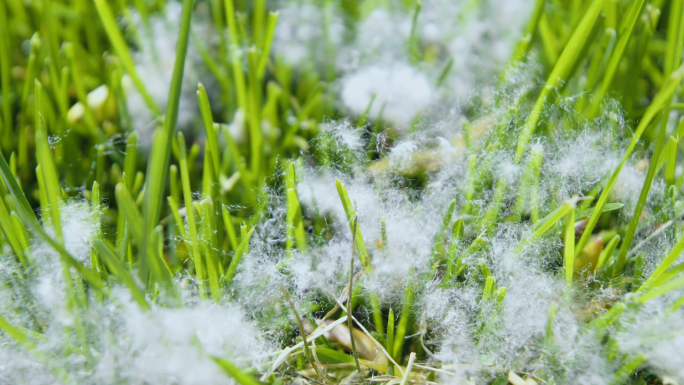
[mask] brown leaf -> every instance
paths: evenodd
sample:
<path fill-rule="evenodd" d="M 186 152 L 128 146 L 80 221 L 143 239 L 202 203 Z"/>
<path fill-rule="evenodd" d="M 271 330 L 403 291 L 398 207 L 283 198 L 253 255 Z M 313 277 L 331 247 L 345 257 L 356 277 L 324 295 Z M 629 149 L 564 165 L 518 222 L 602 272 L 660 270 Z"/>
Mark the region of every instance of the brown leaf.
<path fill-rule="evenodd" d="M 388 361 L 386 356 L 382 352 L 375 344 L 364 332 L 356 328 L 353 328 L 354 338 L 357 351 L 359 356 L 367 360 L 376 362 L 380 364 L 387 365 Z M 339 343 L 345 348 L 350 351 L 352 350 L 351 340 L 349 330 L 346 325 L 341 324 L 324 334 L 324 337 L 330 341 Z M 323 321 L 322 325 L 328 325 L 334 321 L 327 320 Z"/>

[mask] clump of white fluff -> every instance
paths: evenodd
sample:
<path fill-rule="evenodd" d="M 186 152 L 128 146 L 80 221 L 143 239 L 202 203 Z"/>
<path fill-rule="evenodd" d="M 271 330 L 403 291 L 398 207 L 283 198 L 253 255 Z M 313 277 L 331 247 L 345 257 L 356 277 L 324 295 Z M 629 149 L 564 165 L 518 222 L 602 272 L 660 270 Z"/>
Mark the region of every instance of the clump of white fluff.
<path fill-rule="evenodd" d="M 356 37 L 352 44 L 341 47 L 340 53 L 337 59 L 337 67 L 345 73 L 352 72 L 369 65 L 386 65 L 397 62 L 408 62 L 408 51 L 407 40 L 410 34 L 411 26 L 410 17 L 402 12 L 394 12 L 384 7 L 376 7 L 357 25 Z"/>
<path fill-rule="evenodd" d="M 419 112 L 430 105 L 434 97 L 434 90 L 426 75 L 406 64 L 397 63 L 390 65 L 373 65 L 359 70 L 346 76 L 342 81 L 342 87 L 341 96 L 343 104 L 355 115 L 361 115 L 367 108 L 374 95 L 375 99 L 368 115 L 375 120 L 381 112 L 384 120 L 397 124 L 402 127 L 408 127 Z"/>
<path fill-rule="evenodd" d="M 325 64 L 334 63 L 334 57 L 329 57 L 342 42 L 345 28 L 338 9 L 333 8 L 332 3 L 328 3 L 322 8 L 316 3 L 303 2 L 287 2 L 278 8 L 280 13 L 274 36 L 273 48 L 275 55 L 294 67 L 301 69 L 314 69 L 325 70 Z"/>
<path fill-rule="evenodd" d="M 146 29 L 141 17 L 137 12 L 132 11 L 140 46 L 138 50 L 133 53 L 137 74 L 144 84 L 146 90 L 162 111 L 166 110 L 169 90 L 176 58 L 176 48 L 182 8 L 181 3 L 176 1 L 172 1 L 166 4 L 164 15 L 153 15 L 149 17 L 150 32 Z M 205 75 L 204 64 L 191 38 L 187 53 L 178 114 L 178 127 L 186 128 L 192 120 L 198 116 L 199 110 L 196 93 L 198 81 L 202 80 L 205 86 L 213 84 Z M 158 124 L 153 116 L 141 94 L 129 78 L 124 76 L 124 87 L 126 91 L 126 106 L 132 121 L 133 128 L 140 133 L 140 144 L 144 149 L 151 145 L 154 131 Z M 209 27 L 203 23 L 194 22 L 192 27 L 198 36 L 206 36 Z"/>
<path fill-rule="evenodd" d="M 287 4 L 282 8 L 273 46 L 276 53 L 296 69 L 316 68 L 325 75 L 329 73 L 332 59 L 342 81 L 340 85 L 342 102 L 352 113 L 359 115 L 366 109 L 373 94 L 377 94 L 370 116 L 376 119 L 383 102 L 387 103 L 383 118 L 395 124 L 407 127 L 418 112 L 440 100 L 464 102 L 471 94 L 476 85 L 491 85 L 519 39 L 522 28 L 527 21 L 532 8 L 532 3 L 520 1 L 483 1 L 476 4 L 468 0 L 451 1 L 428 0 L 423 2 L 416 22 L 415 37 L 421 51 L 428 51 L 427 58 L 414 67 L 407 65 L 411 60 L 410 37 L 413 20 L 413 7 L 406 8 L 404 2 L 392 1 L 383 4 L 368 2 L 360 7 L 358 21 L 353 28 L 345 25 L 328 4 L 323 8 L 307 3 L 293 5 Z M 443 86 L 438 90 L 436 86 L 437 79 L 451 60 L 451 69 L 446 75 Z"/>
<path fill-rule="evenodd" d="M 90 252 L 94 242 L 101 233 L 101 207 L 93 207 L 85 200 L 71 200 L 60 205 L 60 222 L 64 247 L 71 256 L 81 263 L 89 267 L 91 266 Z M 31 288 L 43 306 L 56 312 L 65 318 L 61 318 L 64 322 L 71 323 L 71 319 L 64 310 L 65 300 L 63 266 L 60 255 L 49 245 L 36 236 L 29 253 L 35 268 L 37 283 Z M 55 237 L 55 232 L 50 222 L 50 212 L 42 212 L 44 229 L 50 236 Z"/>
<path fill-rule="evenodd" d="M 263 355 L 270 352 L 271 347 L 254 326 L 246 319 L 240 307 L 232 304 L 222 305 L 204 305 L 175 309 L 154 308 L 151 312 L 141 311 L 137 305 L 128 303 L 114 310 L 121 323 L 116 330 L 116 339 L 106 343 L 94 377 L 103 383 L 114 383 L 117 377 L 125 379 L 128 384 L 160 384 L 175 383 L 181 385 L 206 384 L 233 384 L 232 380 L 211 357 L 227 358 L 239 366 L 249 366 L 263 361 Z"/>

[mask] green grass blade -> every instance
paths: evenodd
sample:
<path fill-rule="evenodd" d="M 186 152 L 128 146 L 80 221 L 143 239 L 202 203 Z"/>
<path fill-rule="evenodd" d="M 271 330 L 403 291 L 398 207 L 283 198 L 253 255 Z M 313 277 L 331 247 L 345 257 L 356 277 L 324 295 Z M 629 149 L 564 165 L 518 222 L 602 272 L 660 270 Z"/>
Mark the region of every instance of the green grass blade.
<path fill-rule="evenodd" d="M 386 345 L 386 350 L 392 354 L 393 354 L 394 348 L 395 324 L 395 317 L 392 309 L 390 308 L 388 316 L 387 329 Z M 387 374 L 393 374 L 393 369 L 394 369 L 392 365 L 388 365 L 388 369 Z"/>
<path fill-rule="evenodd" d="M 518 43 L 514 52 L 511 58 L 510 63 L 520 62 L 525 60 L 530 49 L 533 37 L 539 23 L 539 21 L 543 13 L 546 0 L 536 0 L 534 10 L 521 39 Z"/>
<path fill-rule="evenodd" d="M 7 210 L 3 199 L 0 199 L 0 226 L 12 249 L 17 256 L 25 269 L 28 265 L 23 251 L 24 250 L 18 238 L 19 234 L 16 232 L 9 214 Z"/>
<path fill-rule="evenodd" d="M 2 84 L 2 105 L 3 125 L 1 134 L 5 137 L 8 137 L 13 128 L 12 109 L 12 101 L 10 97 L 11 91 L 11 85 L 10 81 L 11 75 L 11 56 L 10 47 L 6 47 L 6 43 L 10 41 L 8 27 L 6 11 L 3 3 L 0 7 L 0 80 Z"/>
<path fill-rule="evenodd" d="M 413 288 L 413 284 L 410 277 L 406 286 L 404 299 L 402 306 L 402 311 L 393 343 L 393 350 L 391 353 L 394 359 L 400 364 L 402 359 L 403 353 L 404 342 L 408 328 L 409 319 L 411 314 L 411 310 L 413 306 L 413 299 L 414 295 Z"/>
<path fill-rule="evenodd" d="M 678 139 L 676 139 L 671 135 L 668 142 L 668 146 L 667 155 L 668 153 L 666 168 L 665 177 L 665 181 L 668 187 L 673 185 L 675 181 L 675 173 L 678 143 Z"/>
<path fill-rule="evenodd" d="M 657 287 L 646 290 L 639 295 L 635 300 L 640 303 L 644 303 L 652 299 L 670 292 L 684 286 L 684 276 L 682 276 Z"/>
<path fill-rule="evenodd" d="M 210 105 L 206 91 L 203 85 L 200 83 L 198 87 L 199 88 L 197 92 L 202 118 L 204 123 L 205 131 L 207 138 L 207 142 L 213 167 L 215 174 L 214 178 L 218 181 L 218 175 L 220 168 L 218 142 L 217 132 L 214 127 L 213 119 Z"/>
<path fill-rule="evenodd" d="M 189 33 L 194 2 L 193 0 L 183 0 L 180 28 L 177 42 L 174 66 L 169 93 L 167 108 L 162 133 L 156 136 L 153 146 L 146 176 L 146 186 L 143 210 L 143 215 L 145 222 L 145 234 L 149 235 L 157 224 L 162 205 L 164 191 L 169 165 L 171 149 L 171 144 L 177 121 L 182 82 L 188 45 Z M 147 252 L 146 243 L 142 243 L 141 248 L 143 253 Z M 147 236 L 144 241 L 147 242 Z"/>
<path fill-rule="evenodd" d="M 245 373 L 236 366 L 226 359 L 215 357 L 211 357 L 218 365 L 240 385 L 261 385 L 262 383 Z"/>
<path fill-rule="evenodd" d="M 143 218 L 127 188 L 123 184 L 119 183 L 115 189 L 115 195 L 118 207 L 125 219 L 129 227 L 131 234 L 136 241 L 140 245 L 144 237 L 145 237 L 143 229 Z"/>
<path fill-rule="evenodd" d="M 258 69 L 258 75 L 260 79 L 263 79 L 265 73 L 272 44 L 279 15 L 279 12 L 269 12 L 267 21 L 266 34 L 262 50 L 261 56 L 259 60 Z"/>
<path fill-rule="evenodd" d="M 444 246 L 445 236 L 450 225 L 453 214 L 456 205 L 456 201 L 454 198 L 450 203 L 442 218 L 441 224 L 438 230 L 433 239 L 433 256 L 437 258 L 441 257 L 444 251 Z"/>
<path fill-rule="evenodd" d="M 52 151 L 48 142 L 47 131 L 43 121 L 40 109 L 40 96 L 42 93 L 42 88 L 40 83 L 37 79 L 35 82 L 35 122 L 37 122 L 37 128 L 35 133 L 36 139 L 36 157 L 41 168 L 43 178 L 45 183 L 46 195 L 49 203 L 50 223 L 58 240 L 62 240 L 62 233 L 60 215 L 60 208 L 62 204 L 61 195 L 61 189 L 59 184 L 59 180 L 52 155 Z"/>
<path fill-rule="evenodd" d="M 649 288 L 656 285 L 657 279 L 671 267 L 678 259 L 682 252 L 684 252 L 684 236 L 679 239 L 679 240 L 668 254 L 660 263 L 656 269 L 651 274 L 644 283 L 637 291 L 638 292 Z"/>
<path fill-rule="evenodd" d="M 566 221 L 564 235 L 564 264 L 566 277 L 566 285 L 568 292 L 572 285 L 574 270 L 574 265 L 575 253 L 574 249 L 575 243 L 575 208 L 573 205 L 566 216 Z"/>
<path fill-rule="evenodd" d="M 346 189 L 342 182 L 336 179 L 336 187 L 345 212 L 350 229 L 353 233 L 354 229 L 353 223 L 356 217 L 355 211 Z M 356 241 L 356 245 L 362 265 L 367 266 L 368 253 L 361 233 L 360 226 L 357 226 L 355 235 Z"/>
<path fill-rule="evenodd" d="M 200 204 L 202 216 L 202 226 L 204 253 L 206 260 L 206 265 L 212 297 L 216 301 L 220 301 L 221 295 L 219 284 L 219 267 L 220 263 L 216 254 L 217 247 L 215 231 L 216 225 L 214 215 L 214 207 L 211 198 L 207 196 Z"/>
<path fill-rule="evenodd" d="M 36 346 L 35 344 L 31 339 L 28 333 L 27 333 L 19 327 L 13 325 L 0 316 L 0 330 L 4 331 L 8 335 L 20 344 L 29 350 L 33 350 Z"/>
<path fill-rule="evenodd" d="M 290 253 L 295 244 L 300 250 L 306 250 L 306 237 L 302 221 L 302 214 L 296 186 L 295 171 L 294 163 L 291 163 L 285 175 L 285 184 L 287 197 L 286 240 L 286 250 Z"/>
<path fill-rule="evenodd" d="M 126 181 L 125 185 L 131 192 L 133 187 L 135 173 L 137 158 L 137 144 L 139 139 L 139 135 L 137 131 L 133 131 L 128 135 L 126 143 L 126 154 L 124 158 L 124 163 L 123 167 L 124 175 L 126 175 Z"/>
<path fill-rule="evenodd" d="M 203 299 L 206 296 L 204 280 L 204 266 L 200 250 L 199 243 L 198 230 L 195 215 L 189 176 L 187 154 L 185 139 L 183 134 L 180 131 L 177 136 L 182 187 L 189 232 L 187 240 L 190 244 L 192 252 L 191 254 L 195 266 L 197 278 L 200 286 L 200 293 Z"/>
<path fill-rule="evenodd" d="M 222 205 L 222 214 L 224 223 L 231 247 L 235 252 L 238 248 L 238 244 L 237 237 L 235 230 L 235 225 L 228 209 L 225 205 Z"/>

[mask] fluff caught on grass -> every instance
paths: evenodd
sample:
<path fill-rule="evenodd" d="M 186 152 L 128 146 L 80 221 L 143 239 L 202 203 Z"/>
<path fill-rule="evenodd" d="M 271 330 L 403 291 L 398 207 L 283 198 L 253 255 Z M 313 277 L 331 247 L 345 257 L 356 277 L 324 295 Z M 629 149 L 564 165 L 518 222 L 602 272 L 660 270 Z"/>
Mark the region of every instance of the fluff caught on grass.
<path fill-rule="evenodd" d="M 0 345 L 0 384 L 350 384 L 354 383 L 421 384 L 684 384 L 682 358 L 684 315 L 682 163 L 680 157 L 684 7 L 676 1 L 372 1 L 159 1 L 95 2 L 69 8 L 47 1 L 37 8 L 18 3 L 0 7 Z"/>

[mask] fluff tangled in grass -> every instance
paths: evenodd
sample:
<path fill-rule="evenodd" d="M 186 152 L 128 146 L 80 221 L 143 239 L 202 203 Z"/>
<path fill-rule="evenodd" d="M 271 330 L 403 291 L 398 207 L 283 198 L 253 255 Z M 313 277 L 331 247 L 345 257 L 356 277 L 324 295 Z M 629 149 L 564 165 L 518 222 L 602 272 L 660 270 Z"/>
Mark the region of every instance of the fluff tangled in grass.
<path fill-rule="evenodd" d="M 0 79 L 2 94 L 0 137 L 0 384 L 312 384 L 316 383 L 595 384 L 684 384 L 684 289 L 682 171 L 678 154 L 684 123 L 680 123 L 684 11 L 680 2 L 595 0 L 561 1 L 300 1 L 173 1 L 95 2 L 70 9 L 47 1 L 38 7 L 0 4 Z"/>
<path fill-rule="evenodd" d="M 588 319 L 600 314 L 620 296 L 592 275 L 606 235 L 595 236 L 575 264 L 576 276 L 570 301 L 562 264 L 563 245 L 558 230 L 533 242 L 525 241 L 531 237 L 535 226 L 518 220 L 536 210 L 541 218 L 573 197 L 589 190 L 617 165 L 626 144 L 615 124 L 623 124 L 618 110 L 610 110 L 592 122 L 583 123 L 576 134 L 568 135 L 561 130 L 536 143 L 528 157 L 542 157 L 536 186 L 524 186 L 525 166 L 514 164 L 514 154 L 504 149 L 490 151 L 498 139 L 495 127 L 504 125 L 513 136 L 521 123 L 510 119 L 505 104 L 465 127 L 462 121 L 453 116 L 396 142 L 382 159 L 368 163 L 362 130 L 346 122 L 330 123 L 321 140 L 332 154 L 342 154 L 332 168 L 319 169 L 303 167 L 297 170 L 299 199 L 311 217 L 329 212 L 335 220 L 335 234 L 320 246 L 312 246 L 305 252 L 295 253 L 288 269 L 282 269 L 287 253 L 270 245 L 283 239 L 286 207 L 274 205 L 273 220 L 264 224 L 236 278 L 240 294 L 267 325 L 277 313 L 270 302 L 281 284 L 288 284 L 302 306 L 310 306 L 315 317 L 318 302 L 329 303 L 333 294 L 342 292 L 349 281 L 348 268 L 352 239 L 344 208 L 335 188 L 336 178 L 342 181 L 351 199 L 371 260 L 369 269 L 359 281 L 359 297 L 376 298 L 382 308 L 412 312 L 409 316 L 426 354 L 462 378 L 487 378 L 502 367 L 528 367 L 559 383 L 608 383 L 618 368 L 601 354 L 600 337 L 582 327 Z M 614 201 L 624 205 L 614 218 L 626 218 L 643 179 L 637 160 L 629 160 L 612 195 Z M 460 217 L 465 222 L 462 239 L 452 238 L 448 243 L 462 269 L 456 282 L 447 282 L 444 271 L 451 262 L 435 258 L 438 235 L 450 230 Z M 488 227 L 484 222 L 495 197 L 498 180 L 508 186 L 499 215 L 503 220 Z M 486 278 L 491 276 L 496 286 L 504 289 L 505 296 L 492 300 L 481 292 Z M 642 332 L 614 337 L 623 354 L 633 353 L 631 339 Z M 637 309 L 622 327 L 633 328 L 633 322 L 651 312 Z M 553 113 L 555 122 L 574 118 L 573 112 L 562 110 Z M 417 190 L 412 178 L 426 171 L 428 176 Z M 655 210 L 663 198 L 654 195 L 647 204 Z M 645 253 L 644 258 L 656 265 L 661 257 Z M 478 189 L 479 200 L 468 199 L 469 189 Z M 515 202 L 521 196 L 536 199 L 533 204 Z M 671 247 L 673 240 L 664 235 L 657 240 Z M 468 149 L 463 139 L 466 135 L 475 138 Z M 677 376 L 676 371 L 659 371 L 660 375 Z M 411 292 L 411 308 L 402 308 Z M 671 301 L 659 305 L 661 313 Z M 374 319 L 370 309 L 363 317 Z M 567 152 L 581 149 L 581 156 Z M 356 271 L 364 269 L 357 260 Z"/>

